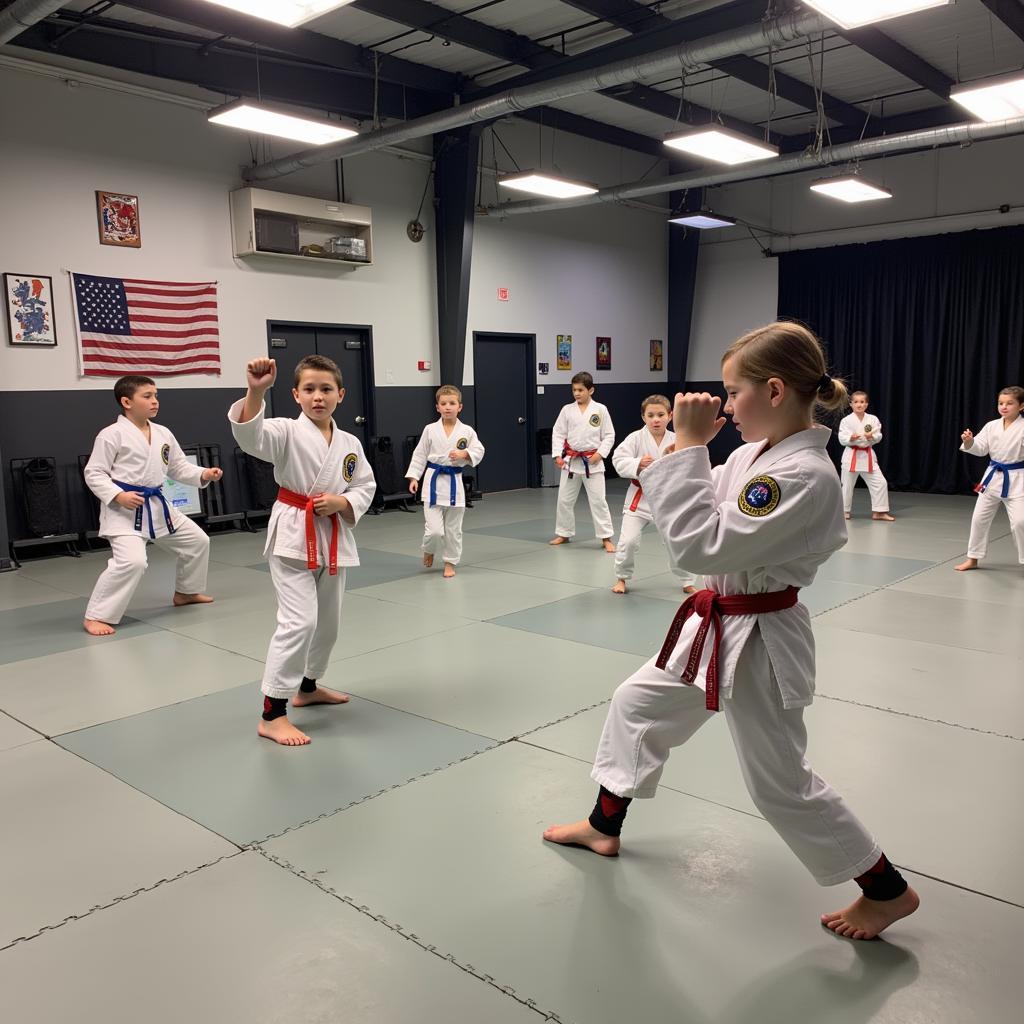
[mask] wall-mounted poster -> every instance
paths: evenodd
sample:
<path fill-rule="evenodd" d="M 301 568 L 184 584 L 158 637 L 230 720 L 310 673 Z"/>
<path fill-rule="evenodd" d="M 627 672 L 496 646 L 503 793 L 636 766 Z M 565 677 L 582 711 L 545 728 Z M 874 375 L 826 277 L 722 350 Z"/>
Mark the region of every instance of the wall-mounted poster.
<path fill-rule="evenodd" d="M 663 341 L 651 339 L 650 344 L 649 367 L 650 371 L 663 371 Z"/>
<path fill-rule="evenodd" d="M 139 201 L 138 196 L 104 191 L 96 191 L 100 244 L 141 248 L 141 231 L 139 215 Z"/>
<path fill-rule="evenodd" d="M 53 346 L 57 344 L 53 306 L 52 278 L 40 275 L 5 273 L 3 276 L 10 344 L 14 345 L 35 346 Z"/>
<path fill-rule="evenodd" d="M 200 514 L 202 510 L 202 503 L 198 487 L 190 486 L 167 478 L 164 483 L 163 490 L 165 498 L 173 508 L 188 516 Z M 186 454 L 186 460 L 198 467 L 198 455 Z"/>
<path fill-rule="evenodd" d="M 556 349 L 557 359 L 557 370 L 572 370 L 572 335 L 566 335 L 557 335 L 557 345 Z"/>
<path fill-rule="evenodd" d="M 596 337 L 596 370 L 611 370 L 611 337 Z"/>

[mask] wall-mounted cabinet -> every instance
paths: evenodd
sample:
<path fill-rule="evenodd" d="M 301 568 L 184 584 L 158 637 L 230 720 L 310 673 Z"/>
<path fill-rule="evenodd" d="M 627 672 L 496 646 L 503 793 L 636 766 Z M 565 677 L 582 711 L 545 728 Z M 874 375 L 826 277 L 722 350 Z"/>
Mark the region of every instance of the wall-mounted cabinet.
<path fill-rule="evenodd" d="M 340 264 L 351 267 L 371 265 L 373 261 L 371 209 L 328 200 L 292 195 L 256 188 L 242 188 L 229 193 L 234 256 L 239 257 L 263 257 Z"/>

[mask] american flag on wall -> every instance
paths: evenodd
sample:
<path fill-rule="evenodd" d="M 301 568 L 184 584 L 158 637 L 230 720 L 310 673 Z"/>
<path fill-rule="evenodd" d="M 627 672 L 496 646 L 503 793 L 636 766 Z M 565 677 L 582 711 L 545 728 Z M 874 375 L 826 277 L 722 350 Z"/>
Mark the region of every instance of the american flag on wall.
<path fill-rule="evenodd" d="M 72 273 L 71 279 L 82 376 L 120 376 L 134 372 L 149 375 L 220 374 L 220 364 L 216 282 L 187 283 L 115 278 Z"/>

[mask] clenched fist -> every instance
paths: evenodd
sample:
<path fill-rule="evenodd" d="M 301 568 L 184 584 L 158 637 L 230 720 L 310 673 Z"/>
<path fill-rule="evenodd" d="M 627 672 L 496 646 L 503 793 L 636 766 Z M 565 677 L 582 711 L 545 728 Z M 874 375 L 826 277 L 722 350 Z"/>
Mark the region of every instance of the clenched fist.
<path fill-rule="evenodd" d="M 257 358 L 249 362 L 246 367 L 246 378 L 249 389 L 256 392 L 265 392 L 275 383 L 277 372 L 276 361 L 268 358 Z"/>

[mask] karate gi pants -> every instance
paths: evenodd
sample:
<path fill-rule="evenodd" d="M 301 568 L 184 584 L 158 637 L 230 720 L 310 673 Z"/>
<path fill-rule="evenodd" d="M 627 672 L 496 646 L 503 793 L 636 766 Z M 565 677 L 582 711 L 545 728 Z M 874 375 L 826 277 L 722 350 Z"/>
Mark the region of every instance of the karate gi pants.
<path fill-rule="evenodd" d="M 785 710 L 760 633 L 755 629 L 739 658 L 731 696 L 721 702 L 745 783 L 756 807 L 821 885 L 834 885 L 860 875 L 875 864 L 881 855 L 880 847 L 828 783 L 815 774 L 805 759 L 806 737 L 802 708 Z M 657 668 L 652 658 L 614 692 L 591 777 L 617 796 L 652 798 L 672 748 L 681 745 L 715 714 L 705 709 L 705 692 Z"/>
<path fill-rule="evenodd" d="M 95 585 L 85 613 L 85 618 L 115 625 L 121 621 L 148 565 L 146 546 L 149 538 L 141 533 L 108 537 L 112 554 Z M 161 536 L 151 542 L 173 551 L 177 557 L 175 591 L 184 594 L 200 594 L 206 591 L 210 541 L 205 532 L 189 519 L 185 519 L 177 528 L 175 533 Z"/>
<path fill-rule="evenodd" d="M 646 527 L 654 521 L 641 515 L 627 511 L 623 513 L 621 529 L 615 556 L 615 575 L 617 579 L 628 581 L 632 578 L 635 568 L 635 557 L 640 545 L 641 536 Z M 671 571 L 678 577 L 684 587 L 695 585 L 697 577 L 693 574 L 670 563 Z"/>
<path fill-rule="evenodd" d="M 988 538 L 991 525 L 1000 504 L 1005 504 L 1020 563 L 1024 565 L 1024 496 L 1001 498 L 999 487 L 1000 480 L 998 473 L 992 484 L 983 492 L 978 495 L 972 518 L 968 550 L 968 558 L 983 559 L 987 552 Z"/>
<path fill-rule="evenodd" d="M 870 493 L 872 513 L 889 511 L 889 500 L 887 482 L 876 462 L 876 469 L 871 472 L 861 471 L 853 472 L 841 470 L 843 500 L 845 513 L 851 511 L 857 478 L 862 477 L 865 481 Z M 864 461 L 862 453 L 860 462 Z"/>
<path fill-rule="evenodd" d="M 270 554 L 268 561 L 277 599 L 277 625 L 269 646 L 261 690 L 264 695 L 276 698 L 290 698 L 298 691 L 303 677 L 320 680 L 327 671 L 328 661 L 338 635 L 347 570 L 339 565 L 336 576 L 330 576 L 326 565 L 311 571 L 303 561 Z"/>
<path fill-rule="evenodd" d="M 463 544 L 462 526 L 465 508 L 439 505 L 431 506 L 427 503 L 423 503 L 425 527 L 422 545 L 422 552 L 436 555 L 441 547 L 444 562 L 456 565 L 460 563 Z"/>
<path fill-rule="evenodd" d="M 556 518 L 556 534 L 561 537 L 572 538 L 575 534 L 575 506 L 581 485 L 585 487 L 596 536 L 600 539 L 610 539 L 615 535 L 610 511 L 606 497 L 605 473 L 592 474 L 588 479 L 583 472 L 574 471 L 571 479 L 568 472 L 562 470 L 560 477 Z"/>

